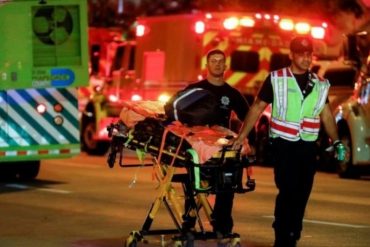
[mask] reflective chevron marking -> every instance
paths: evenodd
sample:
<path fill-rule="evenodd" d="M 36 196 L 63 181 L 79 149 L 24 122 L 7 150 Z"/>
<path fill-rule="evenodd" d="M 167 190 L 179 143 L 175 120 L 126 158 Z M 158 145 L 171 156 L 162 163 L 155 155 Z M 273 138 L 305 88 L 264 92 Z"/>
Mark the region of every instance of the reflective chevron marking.
<path fill-rule="evenodd" d="M 55 95 L 50 94 L 46 89 L 43 96 L 36 90 L 33 90 L 35 95 L 38 95 L 38 99 L 42 102 L 46 102 L 45 103 L 47 107 L 48 108 L 52 109 L 54 104 L 58 102 L 53 98 L 53 96 L 57 99 L 59 99 L 59 102 L 63 102 L 63 106 L 65 110 L 66 111 L 62 113 L 65 119 L 64 125 L 66 130 L 73 136 L 78 136 L 79 131 L 79 127 L 78 120 L 73 114 L 76 114 L 76 107 L 71 104 L 68 99 L 64 97 L 65 96 L 61 94 L 57 91 L 55 90 L 54 89 L 52 93 Z"/>
<path fill-rule="evenodd" d="M 62 149 L 49 149 L 31 150 L 5 151 L 0 151 L 0 157 L 11 157 L 26 156 L 45 155 L 51 155 L 70 154 L 78 154 L 80 153 L 80 149 L 79 148 L 69 149 L 64 148 Z"/>
<path fill-rule="evenodd" d="M 37 101 L 31 96 L 38 96 L 36 95 L 32 95 L 28 93 L 28 92 L 24 90 L 18 91 L 12 91 L 8 94 L 12 97 L 8 98 L 13 101 L 13 99 L 15 104 L 13 108 L 20 112 L 22 112 L 21 116 L 24 116 L 24 121 L 31 121 L 38 127 L 37 129 L 43 131 L 43 135 L 47 135 L 54 143 L 62 142 L 66 143 L 74 139 L 73 135 L 72 135 L 66 130 L 64 126 L 57 129 L 53 123 L 53 117 L 49 111 L 46 112 L 41 115 L 35 112 L 35 108 L 39 103 L 43 103 L 48 106 L 47 102 L 42 100 L 39 96 Z M 25 104 L 20 98 L 29 100 L 28 104 Z M 9 107 L 13 106 L 10 103 Z M 34 115 L 30 114 L 34 113 Z"/>
<path fill-rule="evenodd" d="M 69 154 L 77 154 L 80 152 L 79 148 L 70 147 L 75 144 L 79 147 L 79 116 L 77 100 L 77 90 L 73 88 L 64 89 L 48 88 L 45 89 L 11 90 L 0 92 L 0 156 L 5 156 L 9 157 L 16 156 L 54 155 Z M 36 111 L 36 106 L 43 103 L 46 107 L 47 111 L 41 114 Z M 55 116 L 59 116 L 63 118 L 63 125 L 57 125 L 54 122 Z M 54 112 L 54 106 L 58 102 L 63 108 L 62 112 Z"/>

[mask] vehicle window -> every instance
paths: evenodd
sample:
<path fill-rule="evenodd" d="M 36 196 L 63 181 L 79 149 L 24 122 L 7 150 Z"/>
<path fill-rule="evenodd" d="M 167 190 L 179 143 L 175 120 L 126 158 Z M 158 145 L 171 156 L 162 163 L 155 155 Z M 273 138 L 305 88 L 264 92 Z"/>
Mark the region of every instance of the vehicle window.
<path fill-rule="evenodd" d="M 126 46 L 119 46 L 117 49 L 114 59 L 114 60 L 111 67 L 111 73 L 116 70 L 118 70 L 122 68 L 122 65 L 126 48 Z"/>
<path fill-rule="evenodd" d="M 92 74 L 97 74 L 99 71 L 99 67 L 100 53 L 100 49 L 101 49 L 100 45 L 95 44 L 93 45 L 92 46 L 90 52 L 91 70 Z"/>
<path fill-rule="evenodd" d="M 257 52 L 253 51 L 233 51 L 231 55 L 231 67 L 230 65 L 231 70 L 235 71 L 246 72 L 254 73 L 258 72 L 259 68 L 259 55 Z"/>
<path fill-rule="evenodd" d="M 334 86 L 353 86 L 355 81 L 356 71 L 355 69 L 351 68 L 343 68 L 339 69 L 337 68 L 335 69 L 329 69 L 325 72 L 324 77 L 324 78 L 328 79 L 331 85 Z"/>
<path fill-rule="evenodd" d="M 128 70 L 134 70 L 135 60 L 135 54 L 136 48 L 137 47 L 133 46 L 132 45 L 129 59 Z"/>
<path fill-rule="evenodd" d="M 280 69 L 285 67 L 290 66 L 291 62 L 291 61 L 288 54 L 275 53 L 271 55 L 270 62 L 270 71 L 272 71 Z"/>
<path fill-rule="evenodd" d="M 359 101 L 361 101 L 358 103 L 363 104 L 368 104 L 369 100 L 370 90 L 370 79 L 368 82 L 364 80 L 364 82 L 361 86 L 360 93 L 360 97 Z"/>

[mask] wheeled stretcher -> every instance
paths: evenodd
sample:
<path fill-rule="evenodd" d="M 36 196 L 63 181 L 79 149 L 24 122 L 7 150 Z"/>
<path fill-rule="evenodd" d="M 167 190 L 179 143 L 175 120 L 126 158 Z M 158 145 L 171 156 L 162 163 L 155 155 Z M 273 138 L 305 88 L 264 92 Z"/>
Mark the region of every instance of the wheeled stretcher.
<path fill-rule="evenodd" d="M 126 124 L 122 121 L 110 125 L 107 129 L 111 138 L 111 147 L 107 161 L 109 166 L 113 167 L 118 157 L 120 167 L 129 167 L 122 163 L 123 149 L 138 150 L 151 154 L 156 178 L 160 185 L 158 194 L 155 199 L 140 230 L 131 232 L 124 245 L 128 247 L 135 247 L 140 242 L 148 242 L 145 236 L 154 235 L 171 235 L 172 246 L 193 246 L 195 240 L 218 239 L 218 246 L 240 246 L 240 237 L 236 232 L 225 236 L 212 231 L 207 231 L 199 212 L 202 209 L 207 220 L 212 223 L 212 204 L 207 200 L 209 194 L 215 194 L 219 192 L 246 193 L 255 189 L 255 182 L 250 175 L 250 163 L 240 150 L 231 150 L 227 145 L 227 140 L 232 137 L 226 129 L 220 128 L 196 127 L 192 128 L 184 126 L 178 123 L 168 123 L 165 118 L 149 116 L 134 124 Z M 151 229 L 152 224 L 159 209 L 164 204 L 175 226 L 173 229 Z M 180 201 L 173 183 L 181 183 L 187 206 L 184 209 L 184 202 Z M 203 140 L 206 136 L 210 141 Z M 186 219 L 193 219 L 192 223 Z M 167 244 L 162 241 L 162 245 Z"/>

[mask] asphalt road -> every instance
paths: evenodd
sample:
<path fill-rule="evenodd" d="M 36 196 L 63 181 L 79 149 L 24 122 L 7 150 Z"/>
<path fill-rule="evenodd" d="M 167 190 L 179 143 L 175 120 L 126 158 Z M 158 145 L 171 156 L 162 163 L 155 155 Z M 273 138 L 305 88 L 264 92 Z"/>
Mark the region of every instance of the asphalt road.
<path fill-rule="evenodd" d="M 39 177 L 33 182 L 22 182 L 18 181 L 0 182 L 0 246 L 13 247 L 113 247 L 124 246 L 124 241 L 132 230 L 140 230 L 151 204 L 158 193 L 157 182 L 152 179 L 152 167 L 124 168 L 116 166 L 111 170 L 106 164 L 105 157 L 95 157 L 82 154 L 72 159 L 44 161 Z M 306 213 L 303 232 L 299 247 L 370 247 L 370 179 L 346 180 L 340 179 L 334 174 L 319 172 L 316 177 L 314 188 Z M 271 226 L 276 190 L 273 183 L 272 168 L 255 166 L 253 175 L 257 184 L 256 191 L 243 194 L 237 194 L 234 203 L 234 230 L 241 235 L 242 246 L 253 247 L 272 247 L 273 233 Z M 153 221 L 153 229 L 165 229 L 175 227 L 163 205 Z M 161 246 L 161 236 L 151 236 L 149 244 L 139 244 L 139 246 Z M 195 246 L 217 246 L 215 241 L 196 241 Z M 134 159 L 126 156 L 125 163 L 139 163 Z M 163 240 L 170 246 L 170 236 L 164 236 Z M 180 189 L 175 185 L 178 195 L 178 199 L 182 201 Z M 214 197 L 210 196 L 209 200 L 212 204 Z M 204 223 L 207 228 L 208 223 L 205 219 Z M 136 183 L 131 182 L 136 178 Z"/>

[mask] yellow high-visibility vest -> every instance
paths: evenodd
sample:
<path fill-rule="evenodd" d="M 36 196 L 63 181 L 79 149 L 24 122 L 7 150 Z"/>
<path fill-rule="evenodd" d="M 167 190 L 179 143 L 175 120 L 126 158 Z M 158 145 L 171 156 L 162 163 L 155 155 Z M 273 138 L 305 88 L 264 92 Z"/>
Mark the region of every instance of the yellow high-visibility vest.
<path fill-rule="evenodd" d="M 273 90 L 274 98 L 272 106 L 271 122 L 270 127 L 270 137 L 275 138 L 280 137 L 287 140 L 296 141 L 300 139 L 307 141 L 313 141 L 317 140 L 318 135 L 320 128 L 320 114 L 324 107 L 327 97 L 330 85 L 327 79 L 322 79 L 320 80 L 316 74 L 311 73 L 310 76 L 311 83 L 313 83 L 312 91 L 304 98 L 301 90 L 295 78 L 289 68 L 283 68 L 283 69 L 271 72 L 271 81 Z"/>

